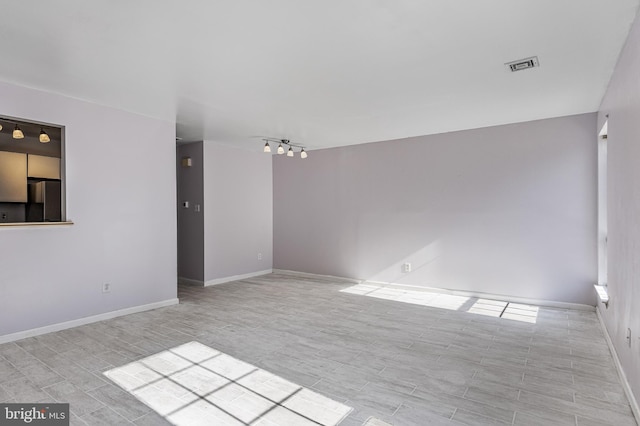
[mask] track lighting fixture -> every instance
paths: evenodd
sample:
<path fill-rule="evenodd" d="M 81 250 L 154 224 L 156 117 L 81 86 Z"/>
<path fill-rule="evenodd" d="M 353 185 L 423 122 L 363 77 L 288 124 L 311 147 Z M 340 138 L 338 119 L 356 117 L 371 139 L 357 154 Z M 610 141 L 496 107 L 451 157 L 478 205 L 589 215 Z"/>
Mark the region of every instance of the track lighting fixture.
<path fill-rule="evenodd" d="M 0 123 L 0 131 L 1 131 L 3 127 Z"/>
<path fill-rule="evenodd" d="M 39 141 L 42 143 L 46 143 L 50 142 L 50 138 L 48 134 L 42 129 L 41 129 L 39 137 Z"/>
<path fill-rule="evenodd" d="M 278 147 L 276 151 L 279 155 L 285 154 L 285 146 L 288 147 L 286 154 L 287 157 L 294 157 L 295 153 L 294 148 L 300 148 L 300 157 L 304 159 L 308 157 L 307 153 L 301 145 L 293 144 L 287 139 L 264 138 L 261 140 L 265 141 L 265 145 L 263 151 L 267 153 L 271 153 L 271 149 L 269 143 L 270 142 L 278 143 Z"/>
<path fill-rule="evenodd" d="M 16 124 L 14 129 L 12 135 L 14 139 L 22 139 L 24 138 L 24 134 L 17 124 Z"/>

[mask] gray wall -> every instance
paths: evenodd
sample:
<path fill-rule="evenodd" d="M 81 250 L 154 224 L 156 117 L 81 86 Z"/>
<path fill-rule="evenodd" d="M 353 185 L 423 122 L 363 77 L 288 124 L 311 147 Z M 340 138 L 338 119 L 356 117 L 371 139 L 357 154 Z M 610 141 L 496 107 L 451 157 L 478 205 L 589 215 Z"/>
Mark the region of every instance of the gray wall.
<path fill-rule="evenodd" d="M 0 336 L 7 334 L 140 305 L 176 300 L 176 228 L 175 123 L 161 121 L 57 95 L 0 82 L 0 111 L 6 115 L 66 126 L 66 158 L 67 218 L 76 224 L 68 226 L 29 227 L 0 227 Z M 111 293 L 102 294 L 103 282 L 111 283 Z"/>
<path fill-rule="evenodd" d="M 272 269 L 273 232 L 272 163 L 270 155 L 260 152 L 251 152 L 205 140 L 204 145 L 204 200 L 205 254 L 205 281 L 211 283 L 216 280 L 268 270 Z M 262 259 L 258 260 L 258 253 L 262 253 Z"/>
<path fill-rule="evenodd" d="M 608 122 L 608 163 L 607 168 L 608 218 L 607 222 L 608 232 L 608 289 L 610 300 L 608 309 L 599 306 L 608 331 L 611 337 L 624 370 L 636 398 L 640 395 L 640 285 L 640 92 L 640 22 L 636 20 L 623 50 L 609 86 L 602 103 L 598 119 L 600 127 L 604 122 L 606 113 L 610 115 Z M 631 345 L 626 344 L 626 329 L 631 327 L 632 333 Z"/>
<path fill-rule="evenodd" d="M 340 148 L 312 151 L 306 160 L 276 156 L 274 160 L 274 268 L 388 282 L 490 293 L 536 299 L 587 304 L 595 304 L 593 285 L 596 279 L 596 114 L 586 114 L 546 120 Z M 413 272 L 404 275 L 400 269 L 403 262 L 412 263 Z"/>
<path fill-rule="evenodd" d="M 203 213 L 204 191 L 203 174 L 204 170 L 203 159 L 203 142 L 197 142 L 177 146 L 177 184 L 178 250 L 178 277 L 204 283 L 204 217 Z M 192 161 L 192 167 L 182 167 L 181 162 L 183 157 L 190 157 Z M 189 204 L 188 209 L 182 206 L 186 200 Z"/>

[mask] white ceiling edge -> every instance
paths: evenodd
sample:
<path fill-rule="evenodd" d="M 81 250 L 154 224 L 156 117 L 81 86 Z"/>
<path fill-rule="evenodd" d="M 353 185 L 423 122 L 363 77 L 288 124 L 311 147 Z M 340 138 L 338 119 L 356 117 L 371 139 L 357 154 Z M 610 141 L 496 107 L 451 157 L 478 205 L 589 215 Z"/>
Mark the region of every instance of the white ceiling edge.
<path fill-rule="evenodd" d="M 597 113 L 599 109 L 574 112 L 561 115 L 548 115 L 521 120 L 513 121 L 498 121 L 480 126 L 462 127 L 458 127 L 452 130 L 446 129 L 437 130 L 426 134 L 410 134 L 386 139 L 361 141 L 323 146 L 319 147 L 311 147 L 304 145 L 305 151 L 311 152 L 320 150 L 371 144 L 431 136 L 475 130 L 486 128 L 521 124 L 525 123 L 552 119 L 592 113 Z M 263 152 L 264 145 L 265 141 L 260 138 L 253 138 L 238 138 L 235 140 L 231 138 L 225 139 L 205 139 L 183 140 L 179 141 L 178 144 L 204 142 L 220 144 L 237 148 L 242 150 L 256 152 Z M 277 142 L 270 143 L 273 152 L 271 154 L 276 155 L 274 147 L 277 148 Z M 295 140 L 291 140 L 292 143 L 300 143 Z"/>
<path fill-rule="evenodd" d="M 258 135 L 288 139 L 310 150 L 375 142 L 544 119 L 598 111 L 638 8 L 638 0 L 602 2 L 536 0 L 465 2 L 461 0 L 356 0 L 349 2 L 274 0 L 267 2 L 196 0 L 187 9 L 183 2 L 142 0 L 128 5 L 99 0 L 89 4 L 80 0 L 41 4 L 36 10 L 23 2 L 2 1 L 4 16 L 29 16 L 29 26 L 21 20 L 6 20 L 0 28 L 0 49 L 8 60 L 0 62 L 0 80 L 169 122 L 176 122 L 176 134 L 186 140 L 212 140 L 231 145 L 262 148 L 251 136 Z M 538 55 L 541 67 L 509 74 L 505 62 Z"/>

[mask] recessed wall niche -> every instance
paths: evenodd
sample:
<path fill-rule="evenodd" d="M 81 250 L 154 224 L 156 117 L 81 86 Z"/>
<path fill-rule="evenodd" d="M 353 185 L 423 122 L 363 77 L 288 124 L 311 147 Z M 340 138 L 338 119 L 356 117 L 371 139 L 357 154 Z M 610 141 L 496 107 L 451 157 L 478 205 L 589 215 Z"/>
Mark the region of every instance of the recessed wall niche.
<path fill-rule="evenodd" d="M 64 126 L 42 123 L 0 115 L 0 224 L 55 222 L 62 222 L 66 220 L 64 174 Z"/>

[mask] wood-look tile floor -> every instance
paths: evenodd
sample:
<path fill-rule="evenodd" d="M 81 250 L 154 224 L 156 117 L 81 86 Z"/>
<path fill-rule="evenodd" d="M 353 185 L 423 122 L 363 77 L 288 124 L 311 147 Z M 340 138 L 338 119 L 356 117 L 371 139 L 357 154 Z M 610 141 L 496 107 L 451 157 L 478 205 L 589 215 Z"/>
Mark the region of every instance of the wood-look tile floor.
<path fill-rule="evenodd" d="M 180 287 L 178 305 L 122 317 L 0 345 L 0 402 L 70 402 L 72 413 L 71 424 L 105 425 L 168 425 L 166 420 L 107 377 L 104 373 L 190 342 L 196 342 L 353 408 L 341 426 L 360 426 L 371 417 L 396 425 L 476 425 L 493 424 L 540 425 L 636 425 L 595 312 L 505 305 L 482 300 L 368 287 L 331 279 L 274 274 L 206 288 Z"/>

